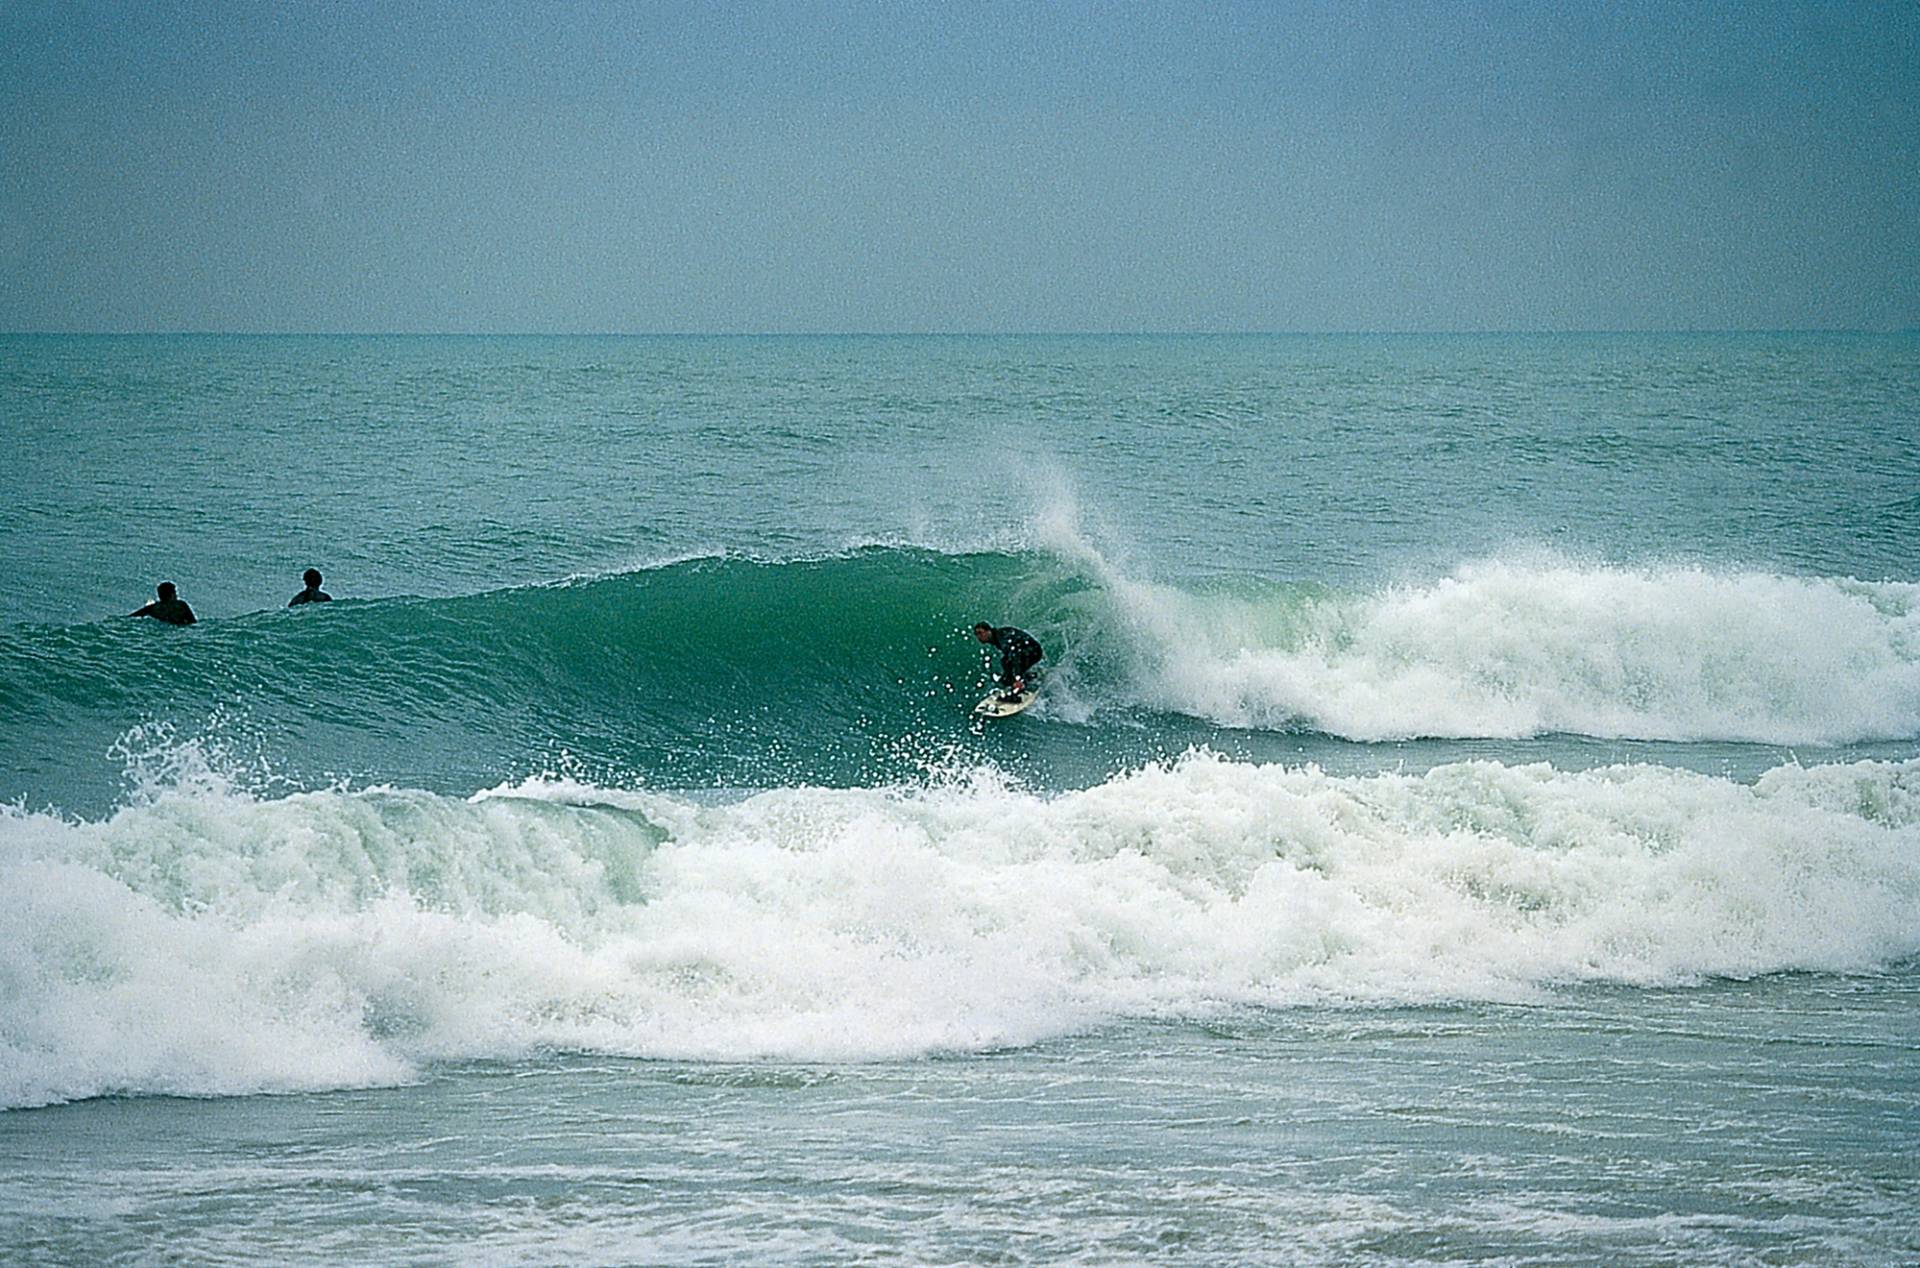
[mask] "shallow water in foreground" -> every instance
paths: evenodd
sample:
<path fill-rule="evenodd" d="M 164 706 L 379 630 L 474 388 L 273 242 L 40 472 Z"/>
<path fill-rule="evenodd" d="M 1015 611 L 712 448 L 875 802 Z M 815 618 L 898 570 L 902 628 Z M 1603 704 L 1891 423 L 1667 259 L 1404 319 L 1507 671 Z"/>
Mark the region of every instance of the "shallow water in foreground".
<path fill-rule="evenodd" d="M 0 1116 L 0 1240 L 22 1258 L 72 1262 L 154 1258 L 195 1262 L 793 1262 L 1397 1263 L 1451 1261 L 1587 1264 L 1906 1263 L 1920 1252 L 1920 1164 L 1913 1151 L 1920 991 L 1881 979 L 1794 977 L 1656 991 L 1588 987 L 1530 1005 L 1226 1012 L 1210 1022 L 1140 1023 L 993 1054 L 849 1065 L 643 1062 L 582 1055 L 445 1066 L 415 1086 L 263 1098 L 105 1100 Z"/>

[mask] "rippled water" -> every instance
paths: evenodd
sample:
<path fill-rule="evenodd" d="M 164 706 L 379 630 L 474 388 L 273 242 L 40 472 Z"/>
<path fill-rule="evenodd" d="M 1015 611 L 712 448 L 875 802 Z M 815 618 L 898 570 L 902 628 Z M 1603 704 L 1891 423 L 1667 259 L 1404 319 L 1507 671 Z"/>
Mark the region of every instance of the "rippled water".
<path fill-rule="evenodd" d="M 0 453 L 15 493 L 0 528 L 0 1253 L 19 1261 L 702 1262 L 1898 1263 L 1920 1257 L 1920 1026 L 1920 342 L 1910 337 L 1587 336 L 1418 338 L 565 339 L 0 338 Z M 1029 628 L 1048 649 L 1041 703 L 1012 724 L 970 718 L 990 669 L 967 628 L 981 617 Z M 124 619 L 166 577 L 203 618 L 189 630 Z M 284 609 L 311 564 L 338 601 Z"/>

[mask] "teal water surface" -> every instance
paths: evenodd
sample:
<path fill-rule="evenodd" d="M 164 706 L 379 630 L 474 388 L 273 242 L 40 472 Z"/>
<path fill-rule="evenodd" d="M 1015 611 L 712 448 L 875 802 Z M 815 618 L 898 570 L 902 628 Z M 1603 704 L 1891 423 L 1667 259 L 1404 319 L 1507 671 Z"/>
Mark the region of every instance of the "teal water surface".
<path fill-rule="evenodd" d="M 0 535 L 0 951 L 0 1246 L 20 1261 L 303 1258 L 319 1262 L 1906 1262 L 1917 1255 L 1920 889 L 1920 340 L 1910 336 L 1599 335 L 1555 337 L 450 338 L 0 337 L 0 447 L 12 492 Z M 970 718 L 991 669 L 968 625 L 1018 623 L 1048 648 L 1041 703 L 1012 724 Z M 168 579 L 202 618 L 185 630 L 126 618 Z M 322 568 L 333 604 L 286 609 L 306 566 Z"/>

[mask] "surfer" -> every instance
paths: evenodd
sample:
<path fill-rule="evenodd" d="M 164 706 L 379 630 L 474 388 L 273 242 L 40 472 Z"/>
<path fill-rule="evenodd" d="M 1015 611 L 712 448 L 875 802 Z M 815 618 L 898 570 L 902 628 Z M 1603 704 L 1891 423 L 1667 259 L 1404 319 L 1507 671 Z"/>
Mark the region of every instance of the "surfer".
<path fill-rule="evenodd" d="M 328 602 L 332 597 L 321 589 L 322 575 L 317 569 L 308 568 L 302 576 L 306 588 L 294 596 L 286 606 L 290 607 L 315 602 Z"/>
<path fill-rule="evenodd" d="M 1025 674 L 1045 655 L 1040 645 L 1031 635 L 1015 627 L 995 627 L 986 622 L 977 622 L 972 629 L 979 642 L 997 647 L 1001 653 L 1001 672 L 997 681 L 1007 689 L 1009 702 L 1027 687 Z"/>
<path fill-rule="evenodd" d="M 189 605 L 177 597 L 176 586 L 171 582 L 161 582 L 156 587 L 157 599 L 129 614 L 136 617 L 151 617 L 165 623 L 184 626 L 196 623 L 196 618 Z"/>

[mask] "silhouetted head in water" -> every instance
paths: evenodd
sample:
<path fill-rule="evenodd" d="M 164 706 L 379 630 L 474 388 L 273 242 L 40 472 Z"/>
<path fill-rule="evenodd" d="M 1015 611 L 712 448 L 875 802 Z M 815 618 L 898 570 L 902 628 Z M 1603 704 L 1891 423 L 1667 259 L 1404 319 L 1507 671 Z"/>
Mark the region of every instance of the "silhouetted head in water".
<path fill-rule="evenodd" d="M 317 568 L 308 568 L 302 576 L 306 588 L 294 596 L 289 602 L 288 607 L 311 603 L 330 601 L 331 596 L 320 589 L 322 573 Z"/>
<path fill-rule="evenodd" d="M 176 586 L 171 582 L 161 582 L 156 587 L 157 600 L 131 613 L 135 616 L 151 617 L 165 623 L 177 625 L 189 625 L 195 623 L 195 618 L 190 607 L 185 602 L 178 599 Z"/>
<path fill-rule="evenodd" d="M 979 641 L 986 643 L 992 641 L 993 627 L 987 622 L 977 622 L 973 627 L 973 632 Z"/>

